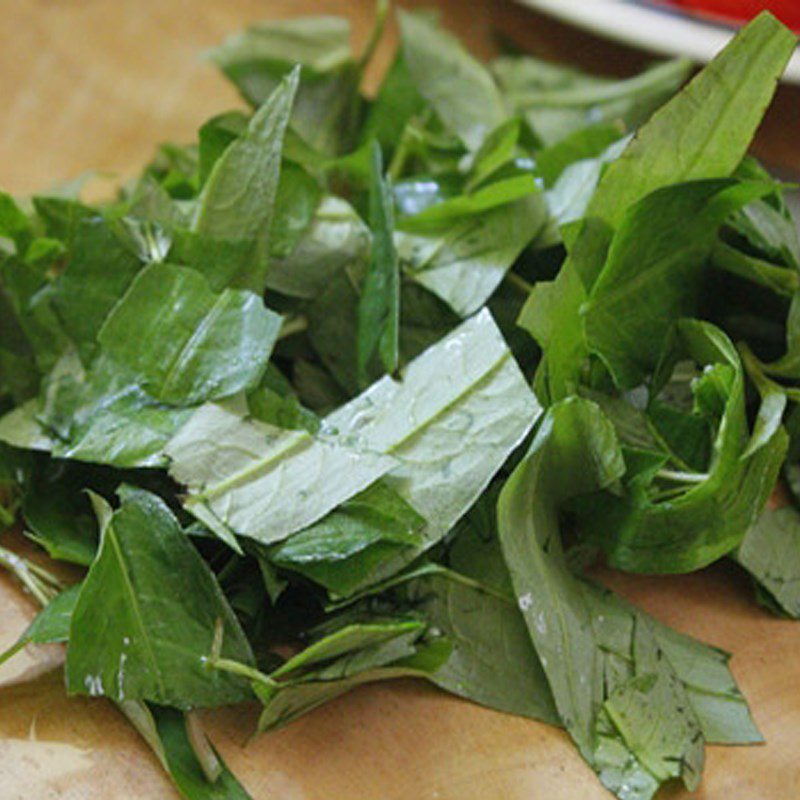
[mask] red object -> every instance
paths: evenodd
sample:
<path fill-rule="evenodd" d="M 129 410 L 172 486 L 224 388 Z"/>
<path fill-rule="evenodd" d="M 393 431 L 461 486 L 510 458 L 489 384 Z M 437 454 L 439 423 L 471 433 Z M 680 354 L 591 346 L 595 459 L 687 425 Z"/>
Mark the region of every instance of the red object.
<path fill-rule="evenodd" d="M 761 11 L 768 10 L 785 23 L 800 33 L 800 0 L 664 0 L 665 4 L 679 7 L 694 13 L 728 21 L 743 22 L 753 18 Z"/>

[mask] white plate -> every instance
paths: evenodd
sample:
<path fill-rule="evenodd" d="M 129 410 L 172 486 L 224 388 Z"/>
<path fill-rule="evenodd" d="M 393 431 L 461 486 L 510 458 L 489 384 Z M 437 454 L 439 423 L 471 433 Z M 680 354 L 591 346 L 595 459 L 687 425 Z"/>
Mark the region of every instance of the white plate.
<path fill-rule="evenodd" d="M 685 15 L 678 11 L 641 4 L 635 0 L 519 0 L 524 4 L 566 22 L 600 35 L 638 47 L 669 55 L 682 55 L 704 63 L 711 60 L 735 33 L 734 27 Z M 792 58 L 784 80 L 800 85 L 800 50 Z"/>

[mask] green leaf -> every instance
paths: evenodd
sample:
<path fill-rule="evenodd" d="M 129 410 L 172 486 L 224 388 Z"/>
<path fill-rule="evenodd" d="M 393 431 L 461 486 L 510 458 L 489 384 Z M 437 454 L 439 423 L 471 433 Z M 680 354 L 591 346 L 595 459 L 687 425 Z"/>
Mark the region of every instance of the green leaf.
<path fill-rule="evenodd" d="M 7 238 L 13 241 L 19 256 L 24 255 L 34 236 L 34 230 L 31 222 L 26 215 L 19 207 L 11 195 L 5 192 L 0 192 L 0 237 Z"/>
<path fill-rule="evenodd" d="M 745 536 L 740 547 L 735 554 L 735 558 L 753 577 L 785 614 L 796 619 L 800 619 L 800 513 L 793 507 L 765 510 Z"/>
<path fill-rule="evenodd" d="M 426 625 L 412 618 L 346 625 L 323 636 L 269 675 L 253 674 L 253 690 L 265 706 L 258 724 L 260 731 L 279 729 L 302 715 L 362 684 L 401 677 L 426 677 L 437 670 L 447 658 L 450 649 L 445 641 L 437 640 L 427 643 L 422 638 Z"/>
<path fill-rule="evenodd" d="M 64 242 L 67 246 L 71 247 L 80 226 L 84 221 L 97 216 L 97 211 L 74 198 L 55 194 L 40 196 L 33 196 L 32 201 L 36 213 L 43 225 L 47 236 Z"/>
<path fill-rule="evenodd" d="M 242 786 L 221 760 L 212 746 L 207 744 L 208 754 L 219 772 L 212 783 L 204 772 L 196 748 L 188 731 L 190 725 L 187 716 L 171 708 L 160 707 L 151 709 L 155 727 L 164 756 L 165 765 L 169 775 L 182 795 L 189 800 L 252 800 L 251 796 Z"/>
<path fill-rule="evenodd" d="M 739 33 L 724 50 L 671 101 L 656 113 L 642 128 L 621 158 L 609 168 L 592 203 L 589 213 L 599 215 L 614 226 L 620 222 L 627 209 L 651 192 L 672 183 L 730 176 L 739 165 L 772 98 L 777 84 L 796 45 L 795 35 L 768 13 L 762 13 Z"/>
<path fill-rule="evenodd" d="M 268 288 L 292 297 L 312 299 L 320 295 L 341 272 L 348 267 L 360 272 L 362 265 L 366 265 L 369 255 L 371 238 L 369 230 L 350 204 L 337 197 L 327 196 L 322 199 L 310 224 L 291 252 L 285 257 L 271 260 L 266 282 Z"/>
<path fill-rule="evenodd" d="M 649 194 L 675 183 L 729 177 L 740 163 L 775 90 L 775 86 L 796 43 L 792 33 L 766 13 L 749 24 L 694 80 L 650 119 L 620 157 L 608 167 L 588 207 L 587 216 L 600 219 L 611 231 L 619 226 L 629 209 Z M 544 356 L 538 380 L 539 392 L 556 401 L 575 392 L 588 351 L 577 315 L 605 259 L 605 251 L 594 244 L 598 225 L 594 224 L 582 228 L 556 281 L 536 288 L 520 315 L 520 325 L 541 336 L 539 305 L 546 305 L 548 319 L 559 321 L 548 330 Z"/>
<path fill-rule="evenodd" d="M 88 364 L 96 350 L 96 338 L 105 319 L 143 266 L 143 260 L 129 229 L 123 220 L 108 221 L 100 217 L 92 217 L 81 222 L 77 227 L 75 237 L 64 272 L 57 279 L 53 287 L 52 301 L 66 332 L 77 346 L 83 362 Z"/>
<path fill-rule="evenodd" d="M 66 669 L 67 688 L 70 692 L 106 696 L 115 700 L 144 700 L 185 709 L 234 703 L 249 698 L 248 686 L 239 679 L 206 670 L 203 659 L 210 651 L 217 623 L 224 630 L 223 654 L 247 664 L 253 663 L 249 645 L 213 575 L 162 500 L 142 490 L 126 488 L 120 492 L 122 506 L 114 513 L 100 498 L 93 498 L 101 525 L 101 549 L 83 584 L 72 618 Z"/>
<path fill-rule="evenodd" d="M 201 729 L 198 733 L 196 718 L 173 709 L 134 701 L 123 701 L 117 705 L 150 747 L 179 792 L 188 800 L 253 800 L 222 761 L 219 755 L 206 738 Z M 213 774 L 207 774 L 213 769 Z"/>
<path fill-rule="evenodd" d="M 250 292 L 227 289 L 218 294 L 213 293 L 203 276 L 192 269 L 165 264 L 154 264 L 142 271 L 109 315 L 98 335 L 98 340 L 105 353 L 120 365 L 156 400 L 170 405 L 185 406 L 231 395 L 254 386 L 261 380 L 282 323 L 281 317 L 265 307 L 261 298 Z M 133 338 L 130 333 L 138 329 L 139 335 Z"/>
<path fill-rule="evenodd" d="M 398 228 L 404 232 L 420 234 L 435 233 L 455 222 L 490 211 L 525 197 L 540 193 L 535 180 L 532 175 L 522 175 L 500 180 L 472 192 L 447 199 L 442 202 L 431 205 L 418 213 L 400 220 Z"/>
<path fill-rule="evenodd" d="M 596 159 L 622 138 L 622 133 L 618 127 L 606 124 L 593 124 L 593 125 L 579 129 L 559 143 L 536 153 L 536 171 L 544 181 L 547 187 L 553 187 L 567 168 L 577 162 Z"/>
<path fill-rule="evenodd" d="M 0 655 L 0 665 L 30 644 L 45 644 L 64 643 L 69 640 L 70 623 L 82 584 L 78 583 L 60 593 L 41 610 L 19 638 L 17 642 Z"/>
<path fill-rule="evenodd" d="M 488 311 L 467 321 L 409 365 L 400 383 L 386 376 L 361 395 L 324 419 L 319 435 L 281 431 L 242 418 L 241 409 L 230 404 L 203 406 L 168 446 L 172 477 L 190 488 L 185 507 L 214 530 L 231 530 L 264 543 L 277 542 L 310 525 L 382 476 L 427 522 L 423 532 L 424 548 L 439 541 L 472 504 L 536 420 L 539 410 Z M 314 492 L 308 491 L 308 474 L 320 476 Z"/>
<path fill-rule="evenodd" d="M 442 570 L 427 576 L 420 577 L 400 586 L 398 593 L 404 602 L 444 636 L 452 647 L 449 659 L 429 677 L 433 683 L 452 693 L 494 709 L 558 725 L 560 721 L 544 672 L 530 640 L 522 617 L 513 598 L 500 595 L 454 573 Z"/>
<path fill-rule="evenodd" d="M 300 573 L 338 596 L 346 596 L 370 577 L 375 569 L 398 551 L 421 544 L 420 532 L 426 521 L 395 491 L 382 482 L 378 482 L 345 503 L 312 526 L 292 536 L 269 550 L 269 559 L 279 567 Z"/>
<path fill-rule="evenodd" d="M 665 656 L 684 686 L 688 699 L 698 718 L 705 739 L 710 744 L 736 745 L 762 743 L 763 738 L 751 716 L 748 705 L 729 668 L 730 655 L 671 629 L 655 620 L 649 619 L 651 628 Z"/>
<path fill-rule="evenodd" d="M 259 421 L 285 429 L 304 429 L 314 434 L 319 430 L 320 421 L 316 414 L 301 405 L 291 385 L 273 364 L 270 364 L 259 386 L 247 394 L 247 406 L 253 417 Z"/>
<path fill-rule="evenodd" d="M 40 373 L 47 373 L 69 345 L 63 324 L 53 307 L 54 288 L 47 266 L 22 262 L 14 258 L 10 258 L 0 265 L 0 309 L 3 314 L 3 321 L 0 325 L 0 345 L 14 354 L 26 359 Z"/>
<path fill-rule="evenodd" d="M 322 198 L 322 190 L 316 179 L 300 166 L 287 160 L 282 166 L 269 242 L 271 259 L 289 257 L 297 245 L 301 241 L 315 218 L 315 214 Z M 270 286 L 269 273 L 266 286 Z"/>
<path fill-rule="evenodd" d="M 103 355 L 96 359 L 89 372 L 85 372 L 74 354 L 66 353 L 49 377 L 41 408 L 36 403 L 23 407 L 0 421 L 0 439 L 7 439 L 3 432 L 8 431 L 11 437 L 22 433 L 24 447 L 49 450 L 57 457 L 110 465 L 121 468 L 159 466 L 165 463 L 164 446 L 193 413 L 193 409 L 171 407 L 161 404 L 141 389 L 135 377 Z M 19 430 L 14 429 L 21 422 L 23 427 Z"/>
<path fill-rule="evenodd" d="M 477 151 L 488 134 L 506 120 L 507 114 L 502 97 L 489 71 L 469 54 L 455 38 L 441 29 L 425 15 L 400 11 L 399 18 L 402 51 L 406 67 L 418 91 L 432 107 L 447 129 L 458 136 L 471 151 Z"/>
<path fill-rule="evenodd" d="M 383 175 L 383 164 L 380 146 L 375 142 L 373 149 L 369 220 L 373 236 L 371 258 L 365 275 L 358 307 L 357 366 L 359 382 L 362 387 L 368 385 L 374 358 L 379 357 L 384 371 L 392 375 L 397 370 L 399 355 L 399 335 L 400 297 L 398 256 L 393 242 L 394 220 L 391 187 Z"/>
<path fill-rule="evenodd" d="M 760 366 L 745 343 L 741 343 L 739 350 L 746 371 L 758 391 L 761 401 L 755 421 L 751 438 L 742 458 L 747 458 L 762 447 L 767 446 L 769 442 L 776 434 L 781 425 L 788 401 L 786 393 L 781 386 L 767 378 L 763 373 Z"/>
<path fill-rule="evenodd" d="M 781 427 L 773 425 L 768 439 L 756 430 L 758 444 L 751 447 L 744 402 L 744 375 L 736 350 L 723 333 L 707 323 L 684 320 L 677 327 L 673 342 L 654 380 L 652 395 L 656 398 L 677 363 L 690 359 L 705 369 L 693 387 L 695 402 L 700 412 L 714 421 L 713 445 L 706 473 L 665 472 L 662 476 L 670 490 L 664 499 L 635 490 L 626 495 L 605 493 L 602 498 L 594 496 L 579 513 L 582 532 L 605 550 L 610 564 L 629 571 L 652 573 L 689 572 L 703 567 L 735 549 L 763 509 L 775 484 L 787 448 L 787 436 Z"/>
<path fill-rule="evenodd" d="M 398 56 L 386 74 L 376 96 L 369 109 L 359 135 L 359 142 L 363 144 L 377 140 L 384 152 L 390 152 L 398 143 L 398 132 L 402 131 L 410 119 L 424 108 L 425 102 L 415 86 L 403 56 Z"/>
<path fill-rule="evenodd" d="M 528 56 L 499 58 L 492 66 L 509 107 L 524 117 L 536 135 L 549 147 L 566 140 L 569 136 L 586 128 L 589 123 L 615 123 L 630 131 L 648 119 L 655 110 L 675 93 L 690 74 L 692 64 L 682 59 L 656 65 L 632 78 L 616 80 L 587 76 L 572 69 L 555 65 Z"/>
<path fill-rule="evenodd" d="M 547 210 L 541 194 L 531 194 L 527 197 L 478 213 L 472 213 L 440 228 L 438 233 L 423 235 L 398 232 L 396 239 L 399 256 L 405 272 L 417 282 L 446 302 L 462 318 L 473 314 L 487 302 L 521 253 L 543 229 L 547 220 Z M 449 203 L 445 202 L 440 206 L 434 206 L 422 215 L 429 214 Z"/>
<path fill-rule="evenodd" d="M 725 271 L 772 290 L 778 294 L 791 298 L 800 291 L 800 275 L 796 269 L 778 266 L 762 259 L 747 254 L 721 240 L 715 244 L 711 258 L 712 267 Z"/>
<path fill-rule="evenodd" d="M 562 227 L 578 220 L 585 216 L 598 185 L 607 166 L 618 158 L 628 145 L 630 139 L 626 138 L 614 142 L 596 156 L 576 161 L 566 166 L 552 187 L 546 191 L 545 195 L 551 215 L 556 223 Z"/>
<path fill-rule="evenodd" d="M 353 142 L 360 104 L 358 93 L 360 69 L 353 59 L 349 43 L 350 27 L 347 20 L 337 17 L 304 17 L 299 19 L 272 21 L 258 23 L 231 37 L 210 54 L 213 59 L 249 102 L 256 106 L 262 104 L 286 74 L 297 64 L 302 68 L 302 80 L 299 86 L 296 105 L 292 115 L 292 126 L 314 148 L 331 156 L 347 150 Z"/>
<path fill-rule="evenodd" d="M 515 156 L 520 152 L 519 143 L 521 132 L 521 120 L 517 118 L 512 118 L 501 124 L 485 138 L 480 148 L 473 156 L 469 165 L 470 176 L 464 191 L 472 192 L 514 161 Z"/>
<path fill-rule="evenodd" d="M 253 115 L 243 136 L 228 147 L 216 163 L 204 187 L 193 229 L 200 239 L 242 245 L 243 257 L 228 262 L 210 259 L 194 264 L 208 279 L 213 289 L 217 290 L 231 286 L 250 289 L 256 292 L 263 291 L 268 264 L 271 233 L 280 178 L 283 143 L 299 81 L 299 70 L 295 69 L 281 81 L 273 93 Z"/>
<path fill-rule="evenodd" d="M 230 145 L 246 133 L 249 121 L 248 116 L 239 110 L 222 113 L 213 117 L 203 124 L 198 133 L 199 182 L 201 186 L 205 184 L 215 165 Z"/>
<path fill-rule="evenodd" d="M 673 668 L 662 658 L 646 617 L 620 607 L 615 598 L 571 575 L 563 552 L 559 526 L 559 507 L 570 497 L 612 484 L 624 470 L 611 426 L 593 404 L 573 398 L 554 406 L 541 426 L 527 457 L 517 468 L 501 493 L 498 509 L 500 539 L 513 584 L 532 641 L 546 672 L 561 719 L 582 753 L 607 787 L 621 798 L 652 798 L 662 781 L 681 776 L 690 789 L 696 785 L 703 763 L 702 736 L 699 721 Z"/>
<path fill-rule="evenodd" d="M 685 316 L 692 316 L 697 306 L 702 276 L 719 228 L 730 213 L 766 191 L 762 184 L 739 183 L 723 180 L 680 184 L 655 192 L 631 208 L 626 214 L 613 238 L 605 265 L 591 288 L 587 302 L 581 309 L 589 349 L 600 356 L 620 388 L 633 388 L 656 367 L 665 338 L 676 321 Z"/>
<path fill-rule="evenodd" d="M 81 490 L 86 487 L 81 475 L 59 475 L 54 471 L 38 480 L 34 479 L 26 489 L 23 501 L 22 512 L 26 527 L 25 534 L 47 551 L 51 558 L 62 560 L 88 567 L 95 558 L 98 540 L 96 522 L 87 497 Z"/>

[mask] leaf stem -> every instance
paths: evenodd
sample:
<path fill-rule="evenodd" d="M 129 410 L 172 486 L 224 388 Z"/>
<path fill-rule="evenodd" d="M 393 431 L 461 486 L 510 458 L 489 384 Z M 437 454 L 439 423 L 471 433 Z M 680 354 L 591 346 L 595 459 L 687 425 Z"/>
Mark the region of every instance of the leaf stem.
<path fill-rule="evenodd" d="M 308 320 L 305 316 L 297 315 L 298 316 L 287 317 L 284 322 L 281 328 L 278 336 L 278 340 L 282 340 L 298 333 L 301 333 L 307 330 L 309 325 Z"/>
<path fill-rule="evenodd" d="M 43 607 L 47 606 L 58 593 L 64 588 L 57 578 L 43 568 L 29 561 L 4 547 L 0 547 L 0 565 L 15 576 Z"/>
<path fill-rule="evenodd" d="M 677 471 L 663 469 L 656 472 L 656 477 L 660 478 L 663 480 L 685 483 L 699 484 L 705 482 L 709 477 L 708 473 Z"/>
<path fill-rule="evenodd" d="M 222 658 L 209 657 L 205 659 L 204 664 L 207 668 L 223 671 L 261 683 L 274 684 L 275 682 L 265 674 L 254 668 L 238 662 Z"/>
<path fill-rule="evenodd" d="M 410 152 L 412 141 L 415 137 L 415 133 L 411 123 L 408 123 L 404 129 L 399 142 L 395 150 L 387 171 L 387 177 L 393 182 L 398 181 L 401 177 Z"/>
<path fill-rule="evenodd" d="M 531 283 L 512 271 L 507 272 L 505 277 L 509 284 L 523 293 L 527 296 L 533 291 L 534 287 Z"/>

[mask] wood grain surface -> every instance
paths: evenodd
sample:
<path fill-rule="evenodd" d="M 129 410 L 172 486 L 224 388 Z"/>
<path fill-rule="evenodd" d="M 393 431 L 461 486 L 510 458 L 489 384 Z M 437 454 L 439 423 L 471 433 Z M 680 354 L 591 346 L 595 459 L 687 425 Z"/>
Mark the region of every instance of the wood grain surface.
<path fill-rule="evenodd" d="M 16 193 L 36 191 L 94 168 L 116 179 L 131 174 L 161 140 L 189 140 L 206 116 L 239 104 L 237 96 L 201 57 L 203 50 L 251 20 L 313 12 L 350 15 L 356 42 L 363 40 L 370 23 L 372 0 L 2 0 L 0 10 L 0 187 Z M 485 710 L 414 682 L 365 687 L 309 715 L 287 729 L 246 744 L 257 714 L 251 706 L 206 715 L 207 727 L 217 747 L 256 800 L 596 800 L 607 797 L 564 733 L 546 726 Z M 705 800 L 793 800 L 800 797 L 800 625 L 773 619 L 754 605 L 747 580 L 733 568 L 719 567 L 691 576 L 659 579 L 604 575 L 612 586 L 668 624 L 735 653 L 733 667 L 768 743 L 764 747 L 709 748 L 706 778 L 696 797 Z M 63 654 L 55 647 L 30 650 L 0 668 L 0 797 L 4 800 L 107 800 L 111 798 L 159 800 L 177 797 L 151 754 L 112 706 L 104 701 L 65 697 L 59 664 Z M 443 16 L 482 56 L 492 52 L 492 26 L 522 45 L 606 72 L 623 74 L 648 62 L 649 56 L 576 33 L 503 0 L 439 0 Z M 800 92 L 784 89 L 757 146 L 761 155 L 773 164 L 800 170 Z M 0 579 L 0 648 L 12 643 L 35 611 L 34 606 L 4 574 Z M 388 41 L 379 54 L 377 69 L 386 64 L 391 52 Z M 689 796 L 676 787 L 662 796 L 673 800 Z"/>

